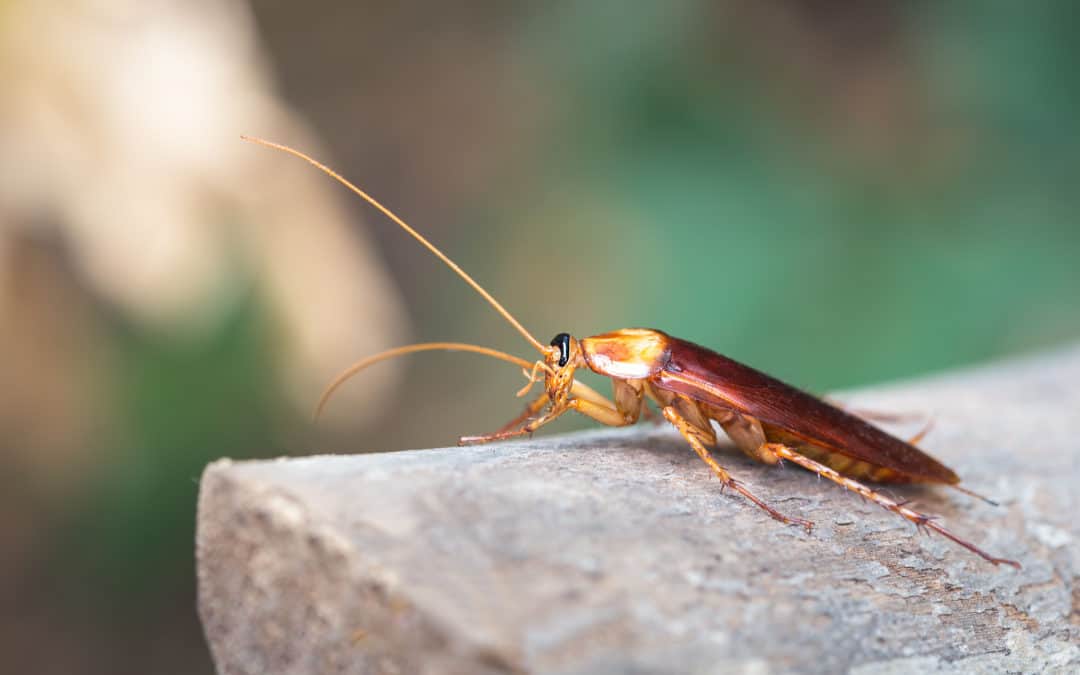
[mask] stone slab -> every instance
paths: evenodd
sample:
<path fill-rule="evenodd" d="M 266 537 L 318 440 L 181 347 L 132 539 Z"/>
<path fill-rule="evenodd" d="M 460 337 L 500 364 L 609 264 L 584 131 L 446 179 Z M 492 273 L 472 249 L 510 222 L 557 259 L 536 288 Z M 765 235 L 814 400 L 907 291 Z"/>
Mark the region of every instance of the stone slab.
<path fill-rule="evenodd" d="M 894 411 L 933 412 L 937 425 L 923 446 L 963 476 L 965 484 L 1002 502 L 996 508 L 943 488 L 890 488 L 993 553 L 1021 561 L 1024 569 L 996 568 L 940 537 L 919 535 L 910 524 L 803 470 L 758 466 L 725 444 L 716 452 L 722 464 L 778 509 L 818 523 L 813 534 L 779 524 L 737 495 L 721 494 L 717 480 L 672 429 L 647 425 L 476 447 L 241 462 L 222 460 L 210 465 L 202 478 L 197 541 L 200 615 L 220 673 L 730 673 L 920 673 L 1080 672 L 1080 500 L 1080 347 L 1038 357 L 845 395 L 854 405 Z"/>

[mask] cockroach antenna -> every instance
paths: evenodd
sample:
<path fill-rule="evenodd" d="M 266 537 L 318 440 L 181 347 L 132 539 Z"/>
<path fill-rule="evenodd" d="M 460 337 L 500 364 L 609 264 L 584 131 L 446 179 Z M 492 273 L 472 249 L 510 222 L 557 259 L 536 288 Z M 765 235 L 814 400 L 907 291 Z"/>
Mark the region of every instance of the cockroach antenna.
<path fill-rule="evenodd" d="M 256 137 L 241 135 L 243 140 L 290 154 L 307 162 L 349 189 L 394 222 L 423 245 L 457 274 L 478 293 L 501 315 L 540 353 L 545 355 L 552 349 L 543 345 L 485 289 L 438 248 L 387 207 L 329 167 L 308 155 L 291 147 Z"/>
<path fill-rule="evenodd" d="M 337 389 L 346 381 L 376 363 L 408 354 L 427 351 L 458 351 L 476 353 L 515 364 L 527 370 L 545 365 L 541 362 L 532 365 L 524 359 L 490 348 L 467 343 L 447 342 L 434 342 L 432 343 L 418 343 L 389 349 L 364 358 L 354 363 L 341 372 L 324 390 L 314 410 L 313 418 L 317 420 L 326 404 Z"/>

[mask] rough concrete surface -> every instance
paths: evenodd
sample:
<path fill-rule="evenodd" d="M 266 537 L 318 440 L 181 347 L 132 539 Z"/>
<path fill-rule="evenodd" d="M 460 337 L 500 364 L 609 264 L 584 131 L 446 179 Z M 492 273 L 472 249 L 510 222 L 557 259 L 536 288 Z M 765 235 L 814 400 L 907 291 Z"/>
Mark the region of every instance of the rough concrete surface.
<path fill-rule="evenodd" d="M 220 673 L 808 673 L 1080 673 L 1080 500 L 1080 347 L 1051 355 L 843 396 L 844 401 L 881 410 L 933 412 L 938 425 L 922 445 L 960 473 L 966 485 L 1000 500 L 996 508 L 944 488 L 891 488 L 995 554 L 1020 560 L 1024 569 L 996 568 L 940 537 L 919 535 L 910 524 L 803 470 L 758 466 L 726 445 L 716 452 L 722 464 L 765 499 L 788 513 L 817 522 L 814 534 L 781 525 L 738 495 L 722 494 L 712 473 L 669 428 L 649 425 L 477 447 L 247 462 L 217 461 L 203 475 L 198 518 L 199 607 L 209 644 Z"/>

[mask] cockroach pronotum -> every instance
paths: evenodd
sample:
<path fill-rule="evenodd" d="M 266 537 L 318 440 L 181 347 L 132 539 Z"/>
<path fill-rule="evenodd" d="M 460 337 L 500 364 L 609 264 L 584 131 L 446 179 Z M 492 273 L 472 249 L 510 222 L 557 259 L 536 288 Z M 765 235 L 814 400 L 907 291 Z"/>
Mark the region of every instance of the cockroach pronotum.
<path fill-rule="evenodd" d="M 391 349 L 358 361 L 340 374 L 326 389 L 316 407 L 317 416 L 337 388 L 349 378 L 377 362 L 410 353 L 437 350 L 473 352 L 516 364 L 525 369 L 529 383 L 517 394 L 522 397 L 543 373 L 544 390 L 519 416 L 494 433 L 460 438 L 462 444 L 490 442 L 529 434 L 571 410 L 611 427 L 629 426 L 650 413 L 646 400 L 652 401 L 726 487 L 738 492 L 778 521 L 812 530 L 813 522 L 784 515 L 760 499 L 714 460 L 708 448 L 718 441 L 712 422 L 716 422 L 743 453 L 764 464 L 778 465 L 787 460 L 836 483 L 923 528 L 933 530 L 993 564 L 1020 567 L 1018 562 L 993 556 L 944 528 L 931 516 L 916 511 L 858 482 L 942 484 L 978 497 L 960 486 L 957 474 L 915 446 L 918 436 L 907 443 L 869 423 L 866 419 L 701 346 L 652 329 L 630 328 L 579 339 L 560 332 L 546 345 L 541 344 L 498 301 L 446 255 L 386 207 L 327 166 L 293 148 L 256 138 L 243 139 L 300 157 L 347 187 L 415 238 L 472 287 L 543 356 L 533 363 L 503 352 L 472 344 L 445 342 L 415 344 Z M 585 367 L 612 380 L 614 396 L 610 400 L 575 378 L 575 370 Z"/>

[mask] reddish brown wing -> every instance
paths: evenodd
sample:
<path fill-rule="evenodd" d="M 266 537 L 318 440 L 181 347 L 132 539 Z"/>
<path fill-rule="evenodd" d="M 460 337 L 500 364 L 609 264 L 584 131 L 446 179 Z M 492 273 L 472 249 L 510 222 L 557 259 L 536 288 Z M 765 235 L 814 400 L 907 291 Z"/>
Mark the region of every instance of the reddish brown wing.
<path fill-rule="evenodd" d="M 668 336 L 670 343 L 670 361 L 649 380 L 656 386 L 691 397 L 706 404 L 738 410 L 798 436 L 815 445 L 873 465 L 888 468 L 918 481 L 956 484 L 960 478 L 951 470 L 918 449 L 859 418 L 761 372 L 693 343 Z"/>

